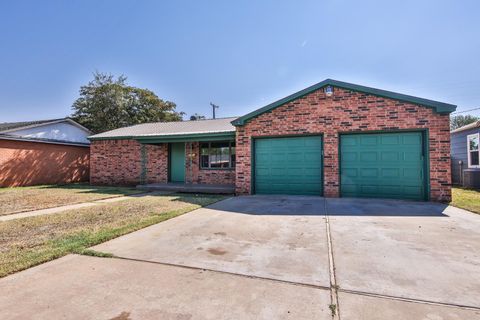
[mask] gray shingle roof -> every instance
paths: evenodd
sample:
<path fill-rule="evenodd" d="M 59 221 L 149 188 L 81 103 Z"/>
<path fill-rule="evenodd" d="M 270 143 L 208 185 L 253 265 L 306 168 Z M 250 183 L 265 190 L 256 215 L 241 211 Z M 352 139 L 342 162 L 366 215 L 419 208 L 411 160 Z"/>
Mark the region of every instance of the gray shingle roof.
<path fill-rule="evenodd" d="M 60 118 L 58 119 L 39 120 L 35 121 L 13 122 L 8 122 L 0 123 L 0 132 L 24 127 L 31 126 L 39 125 L 52 122 L 68 119 L 69 118 Z"/>
<path fill-rule="evenodd" d="M 96 139 L 121 138 L 121 137 L 130 138 L 138 137 L 161 136 L 189 134 L 221 133 L 235 132 L 235 127 L 230 123 L 238 117 L 228 117 L 230 118 L 209 119 L 205 120 L 170 122 L 159 122 L 142 124 L 121 128 L 90 136 L 89 139 L 95 140 Z"/>

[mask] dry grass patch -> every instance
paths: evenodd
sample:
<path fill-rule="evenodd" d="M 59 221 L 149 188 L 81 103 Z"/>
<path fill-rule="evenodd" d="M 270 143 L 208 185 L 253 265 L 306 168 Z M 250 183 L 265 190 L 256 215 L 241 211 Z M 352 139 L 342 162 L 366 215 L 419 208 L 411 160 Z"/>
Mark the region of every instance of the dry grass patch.
<path fill-rule="evenodd" d="M 72 184 L 63 186 L 55 185 L 51 185 L 28 187 L 0 188 L 0 203 L 3 203 L 0 207 L 0 215 L 4 215 L 9 214 L 33 210 L 43 209 L 65 205 L 91 201 L 119 196 L 135 194 L 145 192 L 134 188 L 122 187 L 90 186 L 86 184 Z"/>
<path fill-rule="evenodd" d="M 456 207 L 471 211 L 480 214 L 480 191 L 458 188 L 452 188 L 452 201 L 450 204 Z"/>
<path fill-rule="evenodd" d="M 138 198 L 134 198 L 119 202 L 106 204 L 54 214 L 0 222 L 0 277 L 4 276 L 65 255 L 71 253 L 98 254 L 86 248 L 119 236 L 177 216 L 195 209 L 224 199 L 220 196 L 194 195 L 180 195 L 160 196 L 151 195 Z"/>

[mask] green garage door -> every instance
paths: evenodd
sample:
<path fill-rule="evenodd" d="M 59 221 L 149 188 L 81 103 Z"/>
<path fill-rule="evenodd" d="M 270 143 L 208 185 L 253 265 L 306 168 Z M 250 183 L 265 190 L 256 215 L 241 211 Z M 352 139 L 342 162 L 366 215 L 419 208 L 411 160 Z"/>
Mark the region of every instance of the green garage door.
<path fill-rule="evenodd" d="M 422 133 L 414 132 L 411 133 L 352 134 L 341 135 L 341 195 L 348 197 L 359 197 L 413 199 L 425 200 L 425 180 Z"/>
<path fill-rule="evenodd" d="M 260 194 L 288 194 L 311 195 L 322 195 L 322 140 L 320 136 L 308 136 L 306 137 L 264 138 L 255 140 L 254 161 L 254 169 L 255 193 Z"/>

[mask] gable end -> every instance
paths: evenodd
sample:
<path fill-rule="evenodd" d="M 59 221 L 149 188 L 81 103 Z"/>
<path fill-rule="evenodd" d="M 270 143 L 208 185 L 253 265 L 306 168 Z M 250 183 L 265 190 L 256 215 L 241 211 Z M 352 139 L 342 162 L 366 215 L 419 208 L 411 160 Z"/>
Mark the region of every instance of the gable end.
<path fill-rule="evenodd" d="M 292 101 L 300 98 L 310 93 L 321 89 L 329 85 L 335 87 L 357 92 L 369 94 L 376 96 L 410 103 L 434 109 L 434 111 L 440 114 L 448 114 L 456 110 L 456 105 L 444 103 L 432 100 L 411 96 L 389 91 L 363 86 L 330 79 L 326 79 L 326 80 L 304 89 L 270 104 L 247 114 L 231 122 L 235 126 L 242 126 L 249 120 Z"/>

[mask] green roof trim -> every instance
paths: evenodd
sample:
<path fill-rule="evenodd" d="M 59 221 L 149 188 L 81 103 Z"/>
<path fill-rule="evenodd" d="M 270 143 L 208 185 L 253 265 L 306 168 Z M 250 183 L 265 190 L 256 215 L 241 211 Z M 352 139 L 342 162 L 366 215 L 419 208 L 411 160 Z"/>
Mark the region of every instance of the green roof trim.
<path fill-rule="evenodd" d="M 111 140 L 127 140 L 135 138 L 132 136 L 123 136 L 105 137 L 97 137 L 91 136 L 86 138 L 90 141 Z"/>
<path fill-rule="evenodd" d="M 242 126 L 249 120 L 285 104 L 302 97 L 312 92 L 320 89 L 326 86 L 331 86 L 353 91 L 374 95 L 380 97 L 416 104 L 434 109 L 437 113 L 444 114 L 448 114 L 456 110 L 456 105 L 444 103 L 394 92 L 368 87 L 330 79 L 327 79 L 295 93 L 272 103 L 238 118 L 231 122 L 235 126 Z"/>
<path fill-rule="evenodd" d="M 165 135 L 137 137 L 133 138 L 141 143 L 151 144 L 152 143 L 161 143 L 184 142 L 196 141 L 200 142 L 209 141 L 214 141 L 235 140 L 236 132 L 221 132 L 217 133 L 208 133 L 186 134 Z"/>
<path fill-rule="evenodd" d="M 89 141 L 112 140 L 136 140 L 142 143 L 158 143 L 179 142 L 202 141 L 210 141 L 235 140 L 235 131 L 230 132 L 204 133 L 176 134 L 162 135 L 136 136 L 126 136 L 104 137 L 88 137 Z"/>

